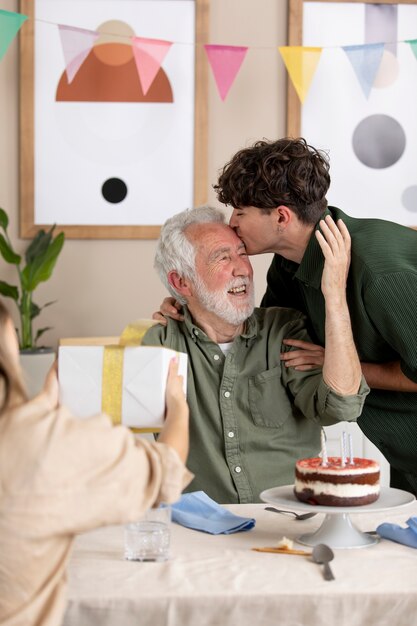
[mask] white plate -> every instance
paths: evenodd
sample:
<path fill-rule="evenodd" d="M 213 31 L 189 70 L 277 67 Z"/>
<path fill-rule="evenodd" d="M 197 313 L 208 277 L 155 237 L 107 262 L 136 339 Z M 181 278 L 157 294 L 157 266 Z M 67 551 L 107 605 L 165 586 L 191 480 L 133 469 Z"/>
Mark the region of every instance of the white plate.
<path fill-rule="evenodd" d="M 308 504 L 300 502 L 294 494 L 294 484 L 271 488 L 263 491 L 260 495 L 261 500 L 267 503 L 300 511 L 321 513 L 325 514 L 340 513 L 362 513 L 383 511 L 411 504 L 416 499 L 413 494 L 398 489 L 387 487 L 381 487 L 380 492 L 380 496 L 377 501 L 367 505 L 346 507 L 334 507 Z"/>

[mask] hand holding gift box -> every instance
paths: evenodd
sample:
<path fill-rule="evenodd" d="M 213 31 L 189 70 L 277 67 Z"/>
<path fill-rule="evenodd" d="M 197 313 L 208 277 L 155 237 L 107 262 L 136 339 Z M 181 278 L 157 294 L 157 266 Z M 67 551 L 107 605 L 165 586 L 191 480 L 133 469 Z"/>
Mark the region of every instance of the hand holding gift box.
<path fill-rule="evenodd" d="M 133 345 L 139 343 L 146 329 L 143 323 L 136 323 L 125 330 L 121 338 L 63 339 L 60 344 L 58 366 L 61 403 L 67 406 L 77 417 L 88 417 L 103 411 L 110 415 L 114 424 L 121 423 L 139 432 L 159 432 L 164 422 L 166 382 L 170 360 L 174 357 L 179 358 L 179 373 L 184 379 L 184 393 L 186 389 L 187 369 L 187 355 L 167 348 Z"/>

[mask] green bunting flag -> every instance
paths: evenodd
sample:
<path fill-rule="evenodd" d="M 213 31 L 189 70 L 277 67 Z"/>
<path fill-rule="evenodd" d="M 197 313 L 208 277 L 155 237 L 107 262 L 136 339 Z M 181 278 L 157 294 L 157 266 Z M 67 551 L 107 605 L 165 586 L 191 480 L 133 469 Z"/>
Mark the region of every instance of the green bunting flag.
<path fill-rule="evenodd" d="M 27 18 L 25 15 L 6 11 L 4 10 L 0 10 L 0 60 L 2 59 L 8 48 L 22 25 Z"/>
<path fill-rule="evenodd" d="M 410 46 L 417 60 L 417 39 L 413 39 L 415 40 L 406 40 L 406 41 Z"/>

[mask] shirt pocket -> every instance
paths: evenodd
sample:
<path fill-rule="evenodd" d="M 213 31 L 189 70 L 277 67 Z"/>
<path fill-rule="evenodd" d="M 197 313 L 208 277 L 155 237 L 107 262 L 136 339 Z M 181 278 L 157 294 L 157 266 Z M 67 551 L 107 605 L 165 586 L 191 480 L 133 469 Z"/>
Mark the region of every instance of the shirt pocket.
<path fill-rule="evenodd" d="M 281 365 L 272 369 L 260 373 L 249 378 L 249 406 L 254 424 L 258 426 L 273 428 L 279 428 L 287 421 L 292 412 L 292 406 L 281 380 Z"/>

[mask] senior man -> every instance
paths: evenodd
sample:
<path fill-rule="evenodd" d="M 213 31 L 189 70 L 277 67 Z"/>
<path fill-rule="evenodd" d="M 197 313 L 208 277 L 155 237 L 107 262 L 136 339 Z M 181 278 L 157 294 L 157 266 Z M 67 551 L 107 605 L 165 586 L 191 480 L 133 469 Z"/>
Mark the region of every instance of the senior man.
<path fill-rule="evenodd" d="M 190 450 L 188 466 L 195 476 L 188 490 L 202 490 L 220 503 L 257 502 L 262 489 L 293 482 L 295 459 L 318 455 L 321 426 L 344 420 L 354 420 L 360 415 L 365 397 L 369 390 L 361 374 L 361 367 L 353 340 L 345 294 L 346 278 L 349 261 L 350 237 L 343 224 L 338 228 L 331 219 L 322 222 L 317 238 L 325 257 L 322 286 L 326 304 L 326 352 L 322 371 L 308 367 L 287 367 L 281 359 L 281 352 L 292 348 L 283 345 L 283 339 L 290 337 L 297 341 L 308 341 L 305 316 L 295 310 L 282 308 L 254 309 L 253 271 L 243 243 L 225 222 L 223 214 L 215 209 L 204 207 L 182 212 L 169 219 L 162 228 L 155 259 L 155 266 L 162 280 L 173 296 L 184 304 L 184 321 L 169 319 L 166 326 L 156 325 L 147 331 L 143 345 L 162 345 L 189 354 L 187 399 L 190 407 Z"/>

